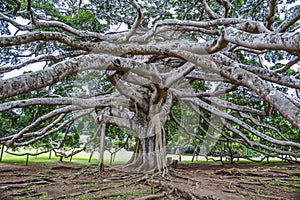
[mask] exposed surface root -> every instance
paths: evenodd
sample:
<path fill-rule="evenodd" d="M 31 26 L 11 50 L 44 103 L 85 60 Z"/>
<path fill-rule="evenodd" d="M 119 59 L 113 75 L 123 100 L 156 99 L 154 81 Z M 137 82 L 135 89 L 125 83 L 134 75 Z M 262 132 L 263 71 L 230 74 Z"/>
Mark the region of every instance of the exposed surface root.
<path fill-rule="evenodd" d="M 0 183 L 0 199 L 8 200 L 21 198 L 32 199 L 87 199 L 91 200 L 96 199 L 138 199 L 142 200 L 153 199 L 216 199 L 232 200 L 249 199 L 299 199 L 300 195 L 300 187 L 299 183 L 300 179 L 300 166 L 287 164 L 277 165 L 253 165 L 247 164 L 243 165 L 239 164 L 233 167 L 228 165 L 192 164 L 179 164 L 176 170 L 171 169 L 168 176 L 162 177 L 161 171 L 150 175 L 151 174 L 135 174 L 119 171 L 107 167 L 103 173 L 95 172 L 95 166 L 87 167 L 73 166 L 67 163 L 54 163 L 56 164 L 38 165 L 33 165 L 29 167 L 17 165 L 0 165 L 0 172 L 1 176 Z M 12 171 L 3 172 L 6 168 L 15 169 L 15 173 L 11 173 Z"/>

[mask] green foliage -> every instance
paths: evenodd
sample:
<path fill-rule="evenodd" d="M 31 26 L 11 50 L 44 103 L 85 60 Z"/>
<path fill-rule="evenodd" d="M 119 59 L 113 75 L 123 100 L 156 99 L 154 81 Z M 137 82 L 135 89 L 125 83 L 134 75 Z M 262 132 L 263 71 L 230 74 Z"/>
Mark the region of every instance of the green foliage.
<path fill-rule="evenodd" d="M 112 124 L 108 124 L 106 128 L 106 138 L 107 136 L 106 148 L 111 149 L 112 147 L 117 148 L 123 146 L 127 137 L 128 137 L 129 131 L 128 131 L 123 128 L 121 128 L 117 126 Z M 126 148 L 128 149 L 129 147 L 127 146 Z"/>
<path fill-rule="evenodd" d="M 277 110 L 274 110 L 270 116 L 261 117 L 262 122 L 277 129 L 284 137 L 291 141 L 296 141 L 294 142 L 300 141 L 300 132 L 288 122 L 285 119 Z M 236 104 L 252 108 L 263 111 L 268 109 L 268 105 L 263 101 L 259 98 L 255 98 L 255 95 L 248 96 L 250 91 L 244 89 L 242 90 L 238 90 L 233 93 L 227 95 L 227 100 L 228 100 Z M 279 140 L 283 139 L 278 133 L 278 132 L 273 129 L 268 128 L 254 123 L 249 119 L 242 118 L 239 114 L 233 111 L 230 111 L 230 114 L 248 124 L 252 127 L 265 134 Z M 276 145 L 270 143 L 258 137 L 246 130 L 232 123 L 234 128 L 238 129 L 245 135 L 252 140 L 267 145 L 275 147 Z M 289 147 L 277 146 L 278 149 L 289 151 Z M 232 137 L 236 137 L 229 131 L 225 129 L 223 130 Z M 284 88 L 279 88 L 280 90 L 284 90 Z M 247 151 L 252 151 L 251 149 Z"/>

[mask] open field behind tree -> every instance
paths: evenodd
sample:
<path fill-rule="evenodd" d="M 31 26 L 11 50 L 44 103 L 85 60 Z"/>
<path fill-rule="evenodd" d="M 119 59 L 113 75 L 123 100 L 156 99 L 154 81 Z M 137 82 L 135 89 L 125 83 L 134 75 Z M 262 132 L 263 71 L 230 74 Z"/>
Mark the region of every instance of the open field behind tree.
<path fill-rule="evenodd" d="M 82 164 L 86 165 L 91 164 L 97 164 L 99 157 L 99 152 L 94 152 L 90 163 L 88 162 L 91 154 L 92 153 L 83 151 L 70 158 L 63 158 L 63 162 L 70 162 L 78 164 Z M 181 157 L 182 162 L 197 163 L 213 163 L 215 162 L 220 163 L 220 157 L 206 156 L 196 156 L 192 162 L 193 155 L 187 155 L 183 154 Z M 49 153 L 44 153 L 37 156 L 29 156 L 29 164 L 34 163 L 43 163 L 54 162 L 59 161 L 60 157 L 58 157 L 52 154 L 49 160 Z M 117 152 L 112 162 L 113 165 L 126 163 L 131 157 L 133 153 L 132 151 L 121 150 Z M 27 157 L 26 155 L 21 156 L 11 155 L 5 152 L 4 151 L 1 163 L 16 163 L 25 164 Z M 104 161 L 105 165 L 110 165 L 111 154 L 107 151 L 104 151 Z M 31 151 L 26 150 L 22 150 L 14 153 L 24 154 L 29 153 L 36 153 L 35 149 Z M 167 157 L 171 157 L 173 161 L 174 160 L 179 160 L 179 155 L 171 154 L 167 154 Z M 279 158 L 269 158 L 269 162 L 282 162 L 283 160 Z M 235 162 L 252 162 L 246 159 L 240 158 L 238 159 L 240 160 L 234 159 Z M 256 161 L 260 161 L 263 157 L 253 157 L 250 158 Z M 223 161 L 226 163 L 231 162 L 224 156 Z M 267 160 L 264 161 L 267 162 Z"/>

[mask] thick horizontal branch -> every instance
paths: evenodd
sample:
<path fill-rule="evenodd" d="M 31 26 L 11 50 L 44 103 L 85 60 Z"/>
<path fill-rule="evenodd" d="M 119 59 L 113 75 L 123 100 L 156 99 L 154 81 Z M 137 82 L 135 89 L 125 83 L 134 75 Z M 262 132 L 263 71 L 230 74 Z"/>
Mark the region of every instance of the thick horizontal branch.
<path fill-rule="evenodd" d="M 170 72 L 162 75 L 164 78 L 164 82 L 163 86 L 164 88 L 168 88 L 172 87 L 173 84 L 182 79 L 186 77 L 185 76 L 194 70 L 195 66 L 189 63 L 187 63 L 181 67 Z"/>
<path fill-rule="evenodd" d="M 239 66 L 239 67 L 259 76 L 260 77 L 265 80 L 275 83 L 292 88 L 295 88 L 300 89 L 300 80 L 299 80 L 294 77 L 289 76 L 278 73 L 277 72 L 276 70 L 271 70 L 254 66 L 249 65 L 241 64 L 237 62 L 222 54 L 218 53 L 211 56 L 218 62 L 220 62 L 227 66 L 234 65 Z M 291 65 L 295 64 L 299 61 L 298 57 L 297 59 L 290 61 L 285 67 L 278 71 L 280 72 L 283 70 L 288 70 L 285 68 L 291 67 Z"/>
<path fill-rule="evenodd" d="M 199 98 L 208 97 L 214 97 L 231 92 L 237 89 L 237 86 L 235 85 L 231 86 L 229 86 L 229 87 L 218 90 L 212 92 L 208 92 L 202 91 L 204 92 L 187 91 L 183 91 L 171 88 L 172 93 L 177 97 L 180 98 L 195 97 Z"/>
<path fill-rule="evenodd" d="M 75 49 L 80 50 L 90 51 L 91 49 L 91 44 L 88 42 L 81 42 L 59 32 L 41 31 L 37 31 L 35 32 L 31 32 L 20 35 L 14 36 L 8 36 L 0 37 L 0 47 L 5 47 L 18 45 L 27 44 L 32 42 L 41 41 L 57 41 L 65 44 Z"/>
<path fill-rule="evenodd" d="M 207 59 L 206 60 L 203 56 L 199 56 L 188 52 L 178 51 L 173 52 L 180 56 L 190 62 L 191 62 L 201 69 L 211 70 L 210 71 L 221 75 L 230 80 L 235 84 L 242 85 L 251 89 L 260 96 L 276 108 L 292 125 L 299 129 L 300 129 L 300 109 L 295 105 L 291 99 L 290 99 L 281 92 L 274 89 L 270 83 L 262 79 L 257 75 L 241 68 L 237 65 L 227 66 L 218 64 Z"/>
<path fill-rule="evenodd" d="M 288 76 L 281 74 L 280 74 L 275 71 L 271 71 L 267 69 L 255 67 L 256 66 L 252 66 L 240 64 L 239 66 L 244 69 L 253 73 L 257 75 L 263 79 L 275 83 L 292 88 L 300 89 L 300 80 L 295 78 L 295 77 Z"/>
<path fill-rule="evenodd" d="M 105 69 L 127 72 L 129 71 L 143 76 L 152 76 L 155 82 L 156 78 L 159 83 L 161 79 L 156 67 L 160 65 L 153 64 L 149 64 L 142 63 L 129 59 L 111 56 L 107 55 L 89 54 L 89 55 L 78 56 L 78 57 L 63 61 L 46 69 L 22 75 L 5 80 L 0 80 L 0 99 L 3 99 L 21 94 L 54 84 L 69 75 L 79 72 L 91 69 L 100 70 L 107 70 Z"/>
<path fill-rule="evenodd" d="M 255 34 L 249 33 L 230 27 L 229 27 L 225 29 L 225 33 L 224 37 L 226 41 L 245 47 L 258 50 L 268 49 L 273 50 L 299 51 L 300 47 L 300 34 L 299 32 L 289 33 L 265 33 Z"/>
<path fill-rule="evenodd" d="M 55 56 L 53 55 L 40 55 L 36 57 L 25 60 L 20 63 L 13 65 L 7 65 L 0 67 L 0 73 L 4 73 L 9 72 L 13 70 L 20 69 L 23 67 L 27 66 L 27 65 L 39 62 L 48 61 L 52 61 L 57 62 L 62 60 L 68 57 L 73 57 L 83 55 L 86 53 L 84 52 L 78 51 L 80 52 L 70 53 L 66 53 L 63 55 L 59 55 Z"/>
<path fill-rule="evenodd" d="M 233 110 L 241 112 L 251 113 L 256 115 L 265 116 L 266 114 L 267 113 L 253 108 L 248 108 L 250 107 L 238 105 L 222 99 L 215 97 L 204 97 L 203 99 L 207 100 L 212 103 L 216 105 L 224 108 Z"/>
<path fill-rule="evenodd" d="M 0 112 L 1 112 L 14 108 L 20 108 L 29 106 L 40 105 L 75 105 L 79 106 L 83 108 L 104 107 L 112 105 L 112 104 L 118 102 L 121 106 L 122 104 L 122 98 L 118 96 L 120 95 L 115 94 L 111 94 L 109 95 L 105 95 L 98 97 L 92 97 L 87 99 L 71 97 L 48 98 L 38 98 L 22 100 L 12 101 L 0 104 Z"/>

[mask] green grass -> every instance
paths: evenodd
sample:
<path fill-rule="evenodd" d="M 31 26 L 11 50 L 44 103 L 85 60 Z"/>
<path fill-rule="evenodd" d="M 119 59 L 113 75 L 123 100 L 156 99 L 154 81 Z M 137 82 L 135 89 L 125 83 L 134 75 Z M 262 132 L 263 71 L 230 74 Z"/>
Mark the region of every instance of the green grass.
<path fill-rule="evenodd" d="M 80 188 L 87 189 L 95 189 L 100 187 L 102 186 L 97 184 L 93 183 L 95 184 L 89 184 L 81 185 Z"/>
<path fill-rule="evenodd" d="M 189 163 L 202 164 L 212 164 L 216 163 L 217 164 L 221 162 L 215 162 L 211 160 L 205 161 L 207 160 L 201 160 L 195 161 L 191 162 L 193 161 L 183 160 L 182 163 L 187 163 L 191 164 Z"/>
<path fill-rule="evenodd" d="M 45 164 L 58 162 L 60 158 L 59 157 L 51 156 L 51 158 L 49 161 L 49 156 L 47 155 L 41 155 L 37 156 L 29 156 L 28 163 L 28 165 L 35 164 Z M 15 164 L 25 164 L 26 162 L 26 157 L 28 156 L 17 156 L 4 153 L 3 157 L 2 158 L 2 162 L 0 162 L 0 164 L 8 163 Z M 94 158 L 93 157 L 90 163 L 88 162 L 88 158 L 86 158 L 74 156 L 72 159 L 73 160 L 69 163 L 81 165 L 97 165 L 98 163 L 98 159 Z M 63 158 L 63 162 L 69 162 L 70 160 L 70 158 Z M 117 161 L 119 162 L 115 162 L 112 164 L 120 164 L 125 163 L 121 161 Z M 105 164 L 109 165 L 109 161 L 107 158 L 105 161 Z"/>
<path fill-rule="evenodd" d="M 49 161 L 49 158 L 48 160 L 49 153 L 45 153 L 47 154 L 42 154 L 36 157 L 34 156 L 29 156 L 29 160 L 28 164 L 42 164 L 53 163 L 59 161 L 59 157 L 55 157 L 54 153 Z M 83 152 L 74 156 L 72 159 L 72 164 L 85 165 L 97 165 L 98 163 L 98 159 L 94 157 L 93 159 L 92 157 L 91 163 L 88 163 L 89 153 Z M 25 164 L 26 162 L 26 156 L 16 156 L 5 153 L 4 153 L 1 164 L 2 163 L 8 163 Z M 183 160 L 181 161 L 185 163 L 208 164 L 220 164 L 220 161 L 216 162 L 212 160 L 207 160 L 202 156 L 198 156 L 199 160 L 197 161 L 191 162 L 192 156 L 182 156 Z M 128 159 L 129 161 L 130 155 L 126 152 L 120 152 L 116 154 L 119 155 L 119 158 L 116 158 L 115 162 L 113 162 L 114 165 L 123 164 L 127 162 Z M 270 158 L 269 161 L 271 163 L 283 163 L 280 159 L 274 158 Z M 240 159 L 238 163 L 244 163 L 242 162 L 250 163 L 254 163 L 250 161 L 245 159 Z M 105 164 L 109 166 L 109 158 L 105 156 Z M 63 162 L 69 162 L 70 158 L 63 158 Z M 178 159 L 178 156 L 174 155 L 172 155 L 173 159 Z M 21 153 L 27 152 L 25 150 L 21 150 Z M 222 160 L 226 163 L 230 163 L 224 159 Z M 266 163 L 265 159 L 262 163 Z M 219 159 L 217 156 L 215 159 Z M 167 155 L 168 158 L 170 155 Z M 234 161 L 236 162 L 236 158 Z M 31 151 L 34 152 L 34 150 Z"/>

